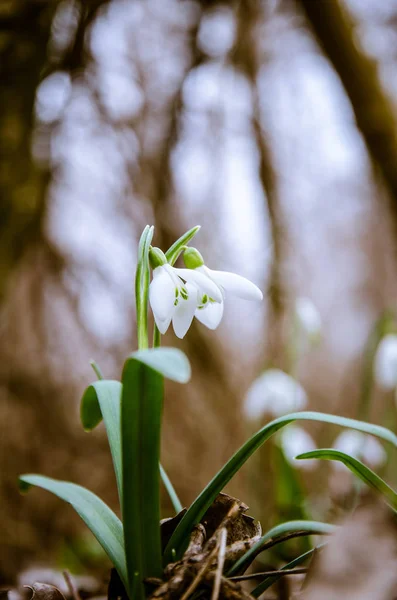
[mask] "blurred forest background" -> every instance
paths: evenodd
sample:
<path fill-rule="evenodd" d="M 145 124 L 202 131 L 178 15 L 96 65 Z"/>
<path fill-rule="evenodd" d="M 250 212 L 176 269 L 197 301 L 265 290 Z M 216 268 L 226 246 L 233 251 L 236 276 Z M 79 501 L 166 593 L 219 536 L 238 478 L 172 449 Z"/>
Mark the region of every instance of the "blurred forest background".
<path fill-rule="evenodd" d="M 145 224 L 155 224 L 155 244 L 165 249 L 190 226 L 203 225 L 195 241 L 210 267 L 234 271 L 251 279 L 265 291 L 266 302 L 257 306 L 231 298 L 220 328 L 214 333 L 196 323 L 181 343 L 169 332 L 164 342 L 182 347 L 193 364 L 193 380 L 183 389 L 169 385 L 166 401 L 162 460 L 184 503 L 188 504 L 250 432 L 242 416 L 242 402 L 248 387 L 267 365 L 288 368 L 286 345 L 296 297 L 309 296 L 321 313 L 324 332 L 321 344 L 300 357 L 296 375 L 308 393 L 311 408 L 355 417 L 360 400 L 363 360 L 367 337 L 383 310 L 397 307 L 397 0 L 2 0 L 0 7 L 0 497 L 0 581 L 7 581 L 31 561 L 80 560 L 83 528 L 72 509 L 43 491 L 22 498 L 17 491 L 17 474 L 35 472 L 84 484 L 115 506 L 116 492 L 103 427 L 88 436 L 79 425 L 79 401 L 85 386 L 94 379 L 88 360 L 95 357 L 107 377 L 119 378 L 124 357 L 136 348 L 133 288 L 137 241 Z M 253 506 L 266 500 L 266 472 L 259 473 L 264 486 L 250 486 L 250 475 L 245 469 L 227 490 Z M 377 422 L 387 399 L 378 389 L 371 416 Z M 319 426 L 310 430 L 322 442 L 329 433 Z M 164 495 L 164 514 L 170 514 L 170 503 Z"/>

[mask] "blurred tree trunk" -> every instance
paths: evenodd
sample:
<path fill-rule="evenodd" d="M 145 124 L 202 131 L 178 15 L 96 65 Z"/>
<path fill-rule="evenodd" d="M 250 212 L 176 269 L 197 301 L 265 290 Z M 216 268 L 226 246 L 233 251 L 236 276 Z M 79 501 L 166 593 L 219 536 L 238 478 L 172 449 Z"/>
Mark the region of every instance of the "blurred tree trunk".
<path fill-rule="evenodd" d="M 52 174 L 49 163 L 39 165 L 32 155 L 32 141 L 35 131 L 34 107 L 37 88 L 44 77 L 54 69 L 73 71 L 82 67 L 85 59 L 85 34 L 97 11 L 107 0 L 92 0 L 80 6 L 79 19 L 65 54 L 52 61 L 48 49 L 54 15 L 59 4 L 58 0 L 21 0 L 10 2 L 0 2 L 0 75 L 2 90 L 0 97 L 0 283 L 1 332 L 0 337 L 0 396 L 1 400 L 0 445 L 0 522 L 2 553 L 0 564 L 0 584 L 9 583 L 29 560 L 55 562 L 62 541 L 79 530 L 80 521 L 56 499 L 46 494 L 23 497 L 18 493 L 17 476 L 25 471 L 37 471 L 60 478 L 65 477 L 65 464 L 71 479 L 81 480 L 81 473 L 86 478 L 88 486 L 104 492 L 105 498 L 110 485 L 92 470 L 92 453 L 103 457 L 104 472 L 111 473 L 106 440 L 101 436 L 95 437 L 88 446 L 83 432 L 76 429 L 76 416 L 70 406 L 70 398 L 77 398 L 82 386 L 60 369 L 58 343 L 54 344 L 54 314 L 49 310 L 51 301 L 59 301 L 62 293 L 63 258 L 48 240 L 45 224 L 48 185 Z M 52 129 L 49 125 L 46 133 L 50 141 Z"/>
<path fill-rule="evenodd" d="M 14 2 L 6 2 L 0 6 L 0 78 L 2 89 L 0 97 L 0 251 L 2 259 L 0 265 L 0 301 L 4 295 L 9 276 L 26 248 L 39 234 L 45 207 L 45 193 L 49 176 L 48 170 L 37 165 L 33 159 L 31 152 L 35 94 L 47 61 L 47 49 L 53 16 L 59 2 L 37 2 L 33 0 Z"/>
<path fill-rule="evenodd" d="M 295 0 L 306 16 L 321 47 L 338 74 L 352 105 L 358 127 L 361 132 L 376 170 L 381 176 L 392 197 L 394 214 L 397 214 L 397 118 L 380 80 L 376 61 L 368 57 L 359 47 L 356 40 L 354 24 L 339 0 L 325 1 Z"/>
<path fill-rule="evenodd" d="M 266 14 L 266 9 L 256 0 L 249 0 L 237 4 L 237 30 L 235 46 L 232 55 L 233 64 L 246 76 L 251 86 L 253 102 L 253 115 L 252 122 L 253 132 L 259 155 L 259 175 L 267 205 L 273 253 L 268 288 L 268 325 L 267 354 L 266 363 L 285 367 L 284 344 L 281 321 L 286 310 L 286 300 L 282 277 L 283 247 L 282 231 L 285 231 L 279 204 L 276 173 L 273 164 L 273 158 L 262 125 L 260 99 L 257 79 L 259 70 L 263 65 L 263 61 L 259 54 L 257 38 L 257 29 Z"/>

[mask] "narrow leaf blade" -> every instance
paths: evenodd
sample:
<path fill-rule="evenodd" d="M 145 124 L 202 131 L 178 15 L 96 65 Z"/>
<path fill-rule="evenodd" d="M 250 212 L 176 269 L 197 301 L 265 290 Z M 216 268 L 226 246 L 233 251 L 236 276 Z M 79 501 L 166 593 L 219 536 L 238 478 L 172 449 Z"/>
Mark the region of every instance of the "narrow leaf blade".
<path fill-rule="evenodd" d="M 250 593 L 252 597 L 257 598 L 263 594 L 266 590 L 278 580 L 283 576 L 280 574 L 277 574 L 266 577 L 257 587 L 255 587 Z M 326 545 L 326 542 L 302 554 L 285 565 L 280 570 L 288 570 L 296 567 L 302 564 L 316 552 Z"/>
<path fill-rule="evenodd" d="M 135 598 L 144 598 L 143 581 L 146 577 L 162 577 L 161 556 L 160 515 L 160 478 L 158 461 L 160 449 L 160 432 L 163 392 L 163 376 L 143 362 L 134 358 L 129 358 L 124 365 L 122 381 L 121 415 L 123 491 L 123 512 L 124 536 L 129 585 L 130 592 L 135 586 Z"/>
<path fill-rule="evenodd" d="M 196 234 L 200 230 L 201 226 L 195 226 L 189 230 L 184 234 L 177 240 L 172 245 L 165 254 L 169 264 L 174 265 L 181 252 L 183 248 Z"/>
<path fill-rule="evenodd" d="M 90 385 L 85 391 L 82 397 L 80 411 L 83 428 L 89 431 L 96 427 L 103 418 L 105 425 L 112 457 L 119 495 L 120 503 L 122 503 L 122 474 L 121 451 L 121 411 L 120 407 L 121 403 L 122 384 L 114 380 L 100 380 Z"/>
<path fill-rule="evenodd" d="M 337 461 L 343 463 L 353 473 L 371 488 L 383 495 L 394 509 L 397 509 L 397 493 L 386 482 L 367 466 L 360 461 L 349 455 L 335 449 L 319 449 L 298 455 L 296 458 L 300 460 L 303 459 L 314 459 Z"/>
<path fill-rule="evenodd" d="M 262 444 L 283 427 L 297 420 L 303 420 L 323 422 L 346 427 L 374 435 L 392 444 L 397 448 L 397 436 L 389 430 L 383 427 L 351 419 L 328 414 L 308 411 L 288 414 L 273 421 L 263 427 L 246 442 L 239 449 L 215 476 L 192 504 L 175 530 L 168 544 L 164 554 L 164 563 L 167 564 L 172 561 L 173 552 L 179 560 L 185 549 L 187 541 L 193 526 L 199 522 L 218 494 L 247 460 Z"/>
<path fill-rule="evenodd" d="M 238 560 L 228 572 L 228 576 L 232 576 L 244 571 L 251 563 L 253 559 L 257 556 L 270 540 L 281 538 L 281 542 L 284 536 L 291 533 L 305 532 L 309 535 L 316 534 L 321 534 L 321 535 L 333 533 L 335 530 L 335 526 L 326 523 L 315 521 L 297 520 L 283 523 L 274 527 L 264 534 L 252 548 L 251 548 Z"/>
<path fill-rule="evenodd" d="M 26 491 L 31 486 L 36 486 L 49 491 L 63 500 L 70 503 L 89 528 L 103 548 L 118 572 L 125 586 L 127 585 L 127 574 L 125 560 L 122 523 L 110 508 L 98 497 L 90 491 L 78 485 L 69 482 L 61 481 L 38 475 L 27 474 L 19 477 L 21 490 Z"/>
<path fill-rule="evenodd" d="M 101 380 L 90 385 L 85 391 L 82 398 L 80 411 L 82 424 L 86 431 L 90 431 L 100 423 L 103 417 L 105 424 L 115 472 L 119 496 L 121 507 L 122 505 L 122 469 L 121 446 L 121 401 L 122 385 L 120 382 L 111 380 Z M 182 510 L 182 505 L 170 480 L 162 466 L 160 464 L 160 471 L 161 477 L 177 514 Z"/>

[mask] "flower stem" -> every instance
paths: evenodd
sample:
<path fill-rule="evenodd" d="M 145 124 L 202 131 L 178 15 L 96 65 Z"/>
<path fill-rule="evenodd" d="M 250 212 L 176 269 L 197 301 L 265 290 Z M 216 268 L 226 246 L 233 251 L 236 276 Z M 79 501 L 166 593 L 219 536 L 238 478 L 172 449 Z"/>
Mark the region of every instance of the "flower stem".
<path fill-rule="evenodd" d="M 156 324 L 154 325 L 153 336 L 153 347 L 156 348 L 161 346 L 161 334 Z"/>
<path fill-rule="evenodd" d="M 137 320 L 137 336 L 139 349 L 146 349 L 149 347 L 148 336 L 148 302 L 149 292 L 150 272 L 148 255 L 151 241 L 153 236 L 154 228 L 147 225 L 142 233 L 139 244 L 138 253 L 138 261 L 135 280 L 136 312 Z"/>

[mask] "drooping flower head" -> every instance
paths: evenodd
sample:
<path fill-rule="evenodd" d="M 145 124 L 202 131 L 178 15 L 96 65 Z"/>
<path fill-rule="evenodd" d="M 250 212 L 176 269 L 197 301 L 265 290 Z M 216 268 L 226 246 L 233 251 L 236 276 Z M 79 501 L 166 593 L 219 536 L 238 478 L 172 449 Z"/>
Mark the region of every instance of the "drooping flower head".
<path fill-rule="evenodd" d="M 319 311 L 313 302 L 307 297 L 301 296 L 296 299 L 295 306 L 295 314 L 299 327 L 312 345 L 318 343 L 321 338 L 322 328 L 322 320 Z"/>
<path fill-rule="evenodd" d="M 310 470 L 315 468 L 317 463 L 315 459 L 297 460 L 295 457 L 306 452 L 316 450 L 317 446 L 310 434 L 302 427 L 297 425 L 289 425 L 280 432 L 280 443 L 286 459 L 294 467 L 305 470 Z"/>
<path fill-rule="evenodd" d="M 216 303 L 207 295 L 201 298 L 194 316 L 203 324 L 211 329 L 216 329 L 222 319 L 224 307 L 224 300 L 228 294 L 233 295 L 247 300 L 260 301 L 263 299 L 263 295 L 259 288 L 245 277 L 229 272 L 208 269 L 201 254 L 196 248 L 190 247 L 185 249 L 183 256 L 185 264 L 188 268 L 202 274 L 216 284 L 222 295 L 222 302 Z"/>
<path fill-rule="evenodd" d="M 251 300 L 262 300 L 263 296 L 260 290 L 253 283 L 241 276 L 221 271 L 213 271 L 206 267 L 200 253 L 195 248 L 185 248 L 184 257 L 186 268 L 176 268 L 168 264 L 166 257 L 160 249 L 150 247 L 149 257 L 153 272 L 153 279 L 149 288 L 149 298 L 156 324 L 160 332 L 164 334 L 172 321 L 175 334 L 182 339 L 189 328 L 194 317 L 210 329 L 216 329 L 222 319 L 226 292 Z"/>
<path fill-rule="evenodd" d="M 349 430 L 343 432 L 336 438 L 332 447 L 359 460 L 374 468 L 383 465 L 386 461 L 387 457 L 386 452 L 381 444 L 374 436 L 357 431 Z M 340 469 L 345 466 L 338 461 L 333 461 L 333 465 Z"/>
<path fill-rule="evenodd" d="M 149 288 L 149 298 L 156 324 L 161 333 L 165 334 L 172 320 L 174 331 L 179 338 L 183 338 L 190 326 L 195 314 L 198 303 L 202 297 L 209 297 L 213 303 L 222 303 L 222 295 L 217 285 L 198 271 L 187 269 L 178 269 L 168 264 L 165 256 L 159 248 L 151 248 L 149 254 L 150 260 L 153 267 L 153 279 Z"/>
<path fill-rule="evenodd" d="M 392 390 L 397 387 L 397 334 L 388 334 L 382 338 L 377 349 L 374 361 L 374 375 L 378 385 L 387 390 Z"/>
<path fill-rule="evenodd" d="M 306 393 L 303 387 L 294 379 L 286 373 L 279 369 L 267 369 L 253 382 L 246 395 L 243 408 L 246 416 L 249 420 L 255 420 L 263 418 L 267 414 L 276 417 L 284 415 L 290 412 L 304 409 L 308 401 Z"/>

